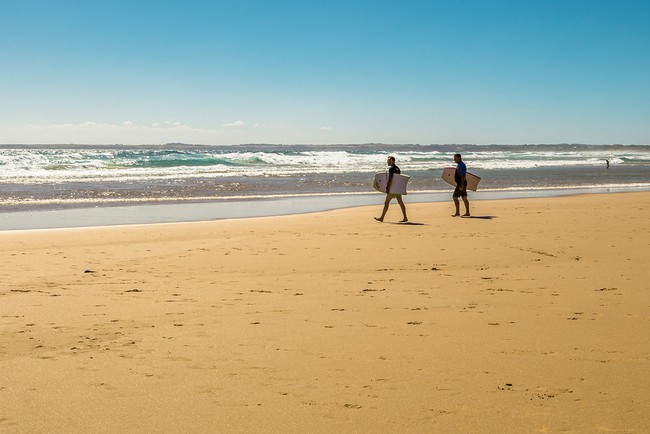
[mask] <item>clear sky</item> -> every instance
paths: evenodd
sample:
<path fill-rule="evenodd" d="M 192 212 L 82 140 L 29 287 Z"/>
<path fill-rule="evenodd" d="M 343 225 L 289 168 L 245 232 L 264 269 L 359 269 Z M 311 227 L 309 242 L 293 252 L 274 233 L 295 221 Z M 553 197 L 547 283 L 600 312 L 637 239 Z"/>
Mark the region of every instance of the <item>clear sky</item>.
<path fill-rule="evenodd" d="M 535 143 L 650 144 L 650 1 L 606 0 L 392 0 L 213 0 L 0 0 L 0 143 L 116 143 L 133 144 L 177 142 L 212 144 L 265 143 L 440 143 L 512 144 Z"/>

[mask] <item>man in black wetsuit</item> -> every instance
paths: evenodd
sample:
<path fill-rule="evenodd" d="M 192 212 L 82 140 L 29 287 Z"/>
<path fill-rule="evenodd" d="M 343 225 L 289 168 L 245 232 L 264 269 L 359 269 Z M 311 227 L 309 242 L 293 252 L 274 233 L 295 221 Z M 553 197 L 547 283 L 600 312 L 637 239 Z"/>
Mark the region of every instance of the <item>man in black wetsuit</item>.
<path fill-rule="evenodd" d="M 452 217 L 460 216 L 460 208 L 459 197 L 461 197 L 464 203 L 466 213 L 461 217 L 470 217 L 469 204 L 467 196 L 467 181 L 466 179 L 467 169 L 465 164 L 462 160 L 462 155 L 458 153 L 454 155 L 454 161 L 457 165 L 455 175 L 456 188 L 453 194 L 453 199 L 455 206 L 455 213 Z"/>
<path fill-rule="evenodd" d="M 405 205 L 402 199 L 402 194 L 390 194 L 390 188 L 392 180 L 394 174 L 400 174 L 400 168 L 395 165 L 395 157 L 391 156 L 387 159 L 387 164 L 390 166 L 389 171 L 389 177 L 387 183 L 386 194 L 387 194 L 382 213 L 380 218 L 375 217 L 375 220 L 383 222 L 385 216 L 389 207 L 390 203 L 393 198 L 397 199 L 398 203 L 400 206 L 403 215 L 403 219 L 399 222 L 408 222 Z"/>

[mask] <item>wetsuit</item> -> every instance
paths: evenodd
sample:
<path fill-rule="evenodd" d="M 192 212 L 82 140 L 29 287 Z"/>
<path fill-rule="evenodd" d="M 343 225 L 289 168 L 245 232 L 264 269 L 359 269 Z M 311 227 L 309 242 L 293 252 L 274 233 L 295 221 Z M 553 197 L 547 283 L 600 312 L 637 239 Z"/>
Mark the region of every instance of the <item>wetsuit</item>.
<path fill-rule="evenodd" d="M 456 187 L 452 197 L 467 197 L 467 179 L 465 179 L 464 183 L 465 184 L 461 186 L 461 181 L 463 177 L 467 174 L 466 166 L 464 162 L 460 161 L 457 165 L 455 173 L 455 177 Z M 464 187 L 462 190 L 461 187 Z"/>
<path fill-rule="evenodd" d="M 401 171 L 399 167 L 394 164 L 391 166 L 390 167 L 388 172 L 389 174 L 389 180 L 391 180 L 394 174 L 401 174 Z M 388 194 L 392 197 L 396 197 L 401 196 L 400 194 L 396 194 L 390 193 Z M 391 181 L 391 185 L 392 183 L 392 181 Z"/>

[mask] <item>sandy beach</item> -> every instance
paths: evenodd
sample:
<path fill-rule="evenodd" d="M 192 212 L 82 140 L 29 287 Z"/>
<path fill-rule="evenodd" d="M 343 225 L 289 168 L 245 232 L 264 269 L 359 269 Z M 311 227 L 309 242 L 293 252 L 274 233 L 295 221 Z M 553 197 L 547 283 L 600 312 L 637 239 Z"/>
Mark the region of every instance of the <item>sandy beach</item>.
<path fill-rule="evenodd" d="M 398 224 L 400 209 L 393 203 L 384 224 L 372 220 L 381 212 L 381 196 L 374 206 L 300 215 L 194 223 L 0 232 L 0 433 L 65 432 L 401 432 L 428 433 L 507 432 L 650 432 L 650 192 L 473 202 L 472 219 L 451 218 L 453 203 L 407 204 L 411 224 Z"/>

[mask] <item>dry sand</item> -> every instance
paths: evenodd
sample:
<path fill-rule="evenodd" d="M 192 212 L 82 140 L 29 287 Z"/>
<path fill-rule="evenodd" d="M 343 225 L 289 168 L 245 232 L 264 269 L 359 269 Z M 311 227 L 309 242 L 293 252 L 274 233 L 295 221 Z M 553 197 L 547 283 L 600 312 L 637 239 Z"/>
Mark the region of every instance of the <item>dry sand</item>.
<path fill-rule="evenodd" d="M 474 201 L 473 214 L 485 218 L 452 219 L 450 203 L 408 205 L 412 225 L 374 222 L 382 207 L 379 195 L 376 206 L 304 215 L 200 223 L 0 233 L 0 432 L 428 432 L 650 432 L 650 192 L 504 201 Z M 400 219 L 399 208 L 393 203 L 386 221 Z"/>

